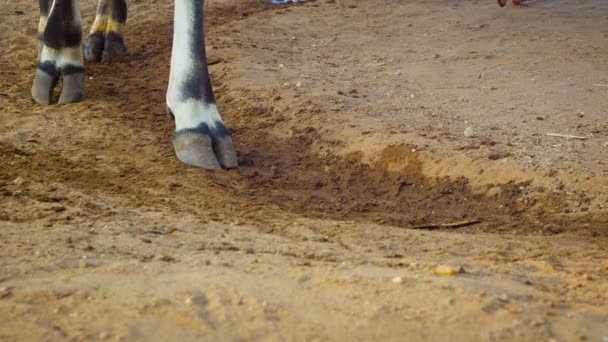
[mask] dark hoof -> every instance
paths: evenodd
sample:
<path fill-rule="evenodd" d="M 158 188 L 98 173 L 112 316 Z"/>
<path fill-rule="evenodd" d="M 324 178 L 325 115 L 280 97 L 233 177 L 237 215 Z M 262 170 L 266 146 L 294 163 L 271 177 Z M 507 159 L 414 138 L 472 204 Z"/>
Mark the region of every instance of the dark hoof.
<path fill-rule="evenodd" d="M 101 63 L 110 63 L 113 61 L 119 60 L 125 55 L 127 50 L 123 40 L 122 36 L 112 32 L 106 36 L 105 43 L 103 51 L 101 58 Z"/>
<path fill-rule="evenodd" d="M 180 131 L 174 134 L 173 139 L 173 143 L 178 159 L 189 165 L 202 168 L 209 170 L 221 170 L 221 166 L 216 157 L 214 151 L 211 136 L 202 134 L 196 132 Z"/>
<path fill-rule="evenodd" d="M 89 36 L 85 45 L 84 54 L 85 61 L 95 61 L 105 63 L 110 63 L 114 61 L 119 60 L 125 55 L 127 50 L 121 35 L 113 32 L 108 33 L 105 37 L 101 32 L 95 32 Z"/>
<path fill-rule="evenodd" d="M 104 39 L 103 35 L 99 32 L 95 32 L 89 36 L 85 45 L 84 52 L 84 57 L 86 61 L 100 61 L 101 57 L 104 47 Z"/>
<path fill-rule="evenodd" d="M 229 169 L 233 169 L 238 167 L 238 162 L 235 148 L 232 140 L 230 136 L 224 136 L 213 139 L 213 149 L 220 165 L 224 168 Z"/>

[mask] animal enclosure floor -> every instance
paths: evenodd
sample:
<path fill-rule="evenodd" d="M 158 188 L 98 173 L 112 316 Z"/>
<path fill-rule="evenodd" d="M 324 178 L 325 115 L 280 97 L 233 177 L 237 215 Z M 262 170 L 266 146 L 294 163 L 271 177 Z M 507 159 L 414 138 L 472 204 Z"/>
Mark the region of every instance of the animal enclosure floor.
<path fill-rule="evenodd" d="M 494 1 L 319 0 L 297 5 L 271 6 L 262 1 L 208 0 L 206 18 L 210 70 L 221 112 L 237 146 L 240 169 L 213 173 L 187 167 L 176 160 L 170 141 L 173 128 L 164 111 L 172 32 L 172 4 L 166 0 L 131 1 L 126 36 L 129 54 L 115 65 L 87 64 L 86 100 L 77 104 L 45 107 L 33 104 L 29 96 L 36 55 L 37 7 L 32 1 L 17 0 L 0 7 L 0 340 L 308 340 L 451 340 L 608 341 L 608 5 L 602 0 L 537 0 L 524 7 L 499 8 Z M 85 31 L 92 22 L 96 1 L 81 1 Z M 437 276 L 437 266 L 448 266 L 459 273 Z"/>

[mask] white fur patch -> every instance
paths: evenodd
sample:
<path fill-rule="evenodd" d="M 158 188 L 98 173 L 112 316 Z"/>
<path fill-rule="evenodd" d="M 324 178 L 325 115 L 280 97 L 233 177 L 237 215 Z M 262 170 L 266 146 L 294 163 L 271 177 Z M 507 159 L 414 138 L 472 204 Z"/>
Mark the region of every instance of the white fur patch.
<path fill-rule="evenodd" d="M 59 49 L 54 49 L 47 46 L 43 46 L 40 58 L 40 62 L 48 62 L 46 61 L 54 62 L 57 67 L 68 65 L 83 66 L 83 54 L 82 50 L 80 46 L 76 47 L 71 47 Z"/>
<path fill-rule="evenodd" d="M 194 24 L 192 14 L 194 11 L 193 5 L 191 1 L 176 0 L 174 12 L 174 29 L 172 49 L 171 60 L 170 74 L 167 95 L 167 102 L 171 108 L 175 111 L 174 115 L 180 115 L 175 107 L 176 103 L 181 97 L 179 86 L 185 82 L 192 73 L 194 63 L 191 50 L 192 44 L 190 43 L 192 38 L 190 34 L 192 25 Z"/>
<path fill-rule="evenodd" d="M 178 130 L 198 127 L 200 124 L 205 123 L 211 128 L 215 127 L 215 123 L 222 120 L 215 104 L 205 104 L 200 100 L 191 99 L 179 102 L 169 105 L 174 114 L 175 118 L 176 130 Z"/>

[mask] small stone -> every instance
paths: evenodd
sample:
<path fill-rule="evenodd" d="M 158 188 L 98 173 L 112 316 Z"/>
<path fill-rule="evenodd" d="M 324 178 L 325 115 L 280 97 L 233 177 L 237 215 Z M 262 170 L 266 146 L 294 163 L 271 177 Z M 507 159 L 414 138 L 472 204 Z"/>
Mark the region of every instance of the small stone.
<path fill-rule="evenodd" d="M 392 283 L 397 284 L 402 284 L 403 282 L 403 281 L 402 277 L 397 276 L 397 277 L 392 278 Z"/>
<path fill-rule="evenodd" d="M 299 88 L 303 86 L 303 83 L 300 81 L 299 80 L 296 84 L 296 87 Z"/>
<path fill-rule="evenodd" d="M 11 288 L 9 287 L 3 287 L 1 288 L 0 289 L 0 299 L 7 297 L 11 295 Z"/>
<path fill-rule="evenodd" d="M 18 186 L 22 185 L 24 183 L 24 179 L 23 178 L 19 176 L 20 177 L 18 177 L 13 180 L 13 184 L 17 185 Z"/>
<path fill-rule="evenodd" d="M 541 326 L 545 324 L 545 321 L 542 319 L 536 319 L 532 321 L 531 321 L 530 325 L 533 327 L 537 327 Z"/>
<path fill-rule="evenodd" d="M 440 276 L 451 276 L 455 275 L 459 273 L 465 273 L 465 271 L 463 267 L 454 267 L 446 265 L 440 265 L 435 268 L 434 274 Z"/>
<path fill-rule="evenodd" d="M 167 262 L 174 262 L 178 260 L 174 259 L 176 258 L 166 255 L 159 258 L 160 261 Z"/>
<path fill-rule="evenodd" d="M 286 66 L 283 64 L 279 64 L 278 66 L 279 68 L 283 68 Z"/>
<path fill-rule="evenodd" d="M 470 138 L 470 137 L 474 137 L 474 135 L 475 135 L 472 127 L 467 127 L 464 131 L 464 136 Z"/>
<path fill-rule="evenodd" d="M 511 153 L 498 149 L 490 152 L 487 157 L 491 160 L 498 160 L 506 158 L 511 156 Z"/>

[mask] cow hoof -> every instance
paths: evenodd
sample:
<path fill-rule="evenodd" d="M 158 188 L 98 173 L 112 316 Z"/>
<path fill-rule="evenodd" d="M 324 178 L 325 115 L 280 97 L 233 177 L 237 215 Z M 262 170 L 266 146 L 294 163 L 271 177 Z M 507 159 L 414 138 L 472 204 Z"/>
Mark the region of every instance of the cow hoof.
<path fill-rule="evenodd" d="M 84 54 L 85 60 L 90 61 L 95 61 L 105 63 L 110 63 L 119 59 L 126 54 L 127 49 L 122 36 L 116 32 L 111 32 L 105 35 L 100 32 L 90 34 L 85 45 Z"/>
<path fill-rule="evenodd" d="M 62 66 L 59 70 L 52 62 L 46 62 L 38 65 L 34 78 L 31 91 L 32 97 L 37 103 L 47 105 L 54 103 L 53 92 L 55 87 L 60 79 L 62 80 L 62 90 L 58 102 L 60 104 L 64 104 L 78 102 L 84 99 L 84 93 L 85 75 L 84 68 L 80 66 L 68 65 Z"/>
<path fill-rule="evenodd" d="M 100 61 L 104 46 L 104 38 L 102 34 L 98 32 L 90 34 L 85 45 L 84 52 L 84 59 L 87 61 Z"/>
<path fill-rule="evenodd" d="M 238 167 L 238 162 L 236 152 L 233 141 L 229 135 L 225 136 L 219 137 L 213 140 L 213 147 L 214 151 L 219 163 L 223 168 L 228 169 L 233 169 Z"/>
<path fill-rule="evenodd" d="M 189 165 L 209 170 L 220 170 L 221 167 L 215 155 L 213 148 L 212 140 L 210 136 L 194 132 L 184 131 L 177 131 L 173 137 L 173 143 L 178 159 Z"/>
<path fill-rule="evenodd" d="M 238 167 L 238 162 L 233 142 L 229 135 L 214 137 L 200 132 L 187 130 L 176 131 L 173 137 L 173 143 L 178 159 L 189 165 L 209 170 L 232 169 Z"/>
<path fill-rule="evenodd" d="M 85 76 L 84 72 L 77 72 L 62 76 L 62 89 L 61 94 L 58 101 L 59 104 L 64 104 L 78 102 L 84 100 L 84 90 Z"/>
<path fill-rule="evenodd" d="M 59 79 L 59 75 L 56 74 L 52 75 L 38 68 L 36 71 L 31 91 L 32 97 L 36 102 L 40 104 L 47 105 L 53 103 L 53 91 Z"/>

